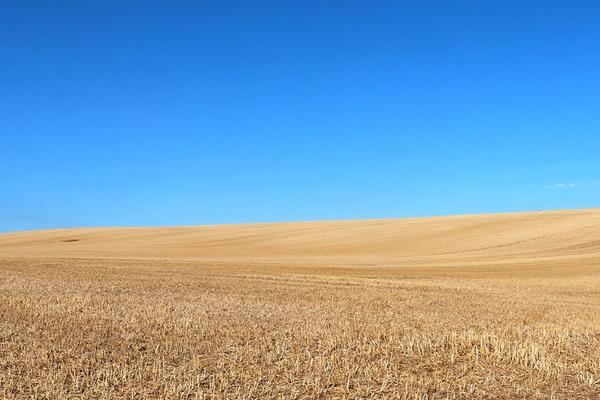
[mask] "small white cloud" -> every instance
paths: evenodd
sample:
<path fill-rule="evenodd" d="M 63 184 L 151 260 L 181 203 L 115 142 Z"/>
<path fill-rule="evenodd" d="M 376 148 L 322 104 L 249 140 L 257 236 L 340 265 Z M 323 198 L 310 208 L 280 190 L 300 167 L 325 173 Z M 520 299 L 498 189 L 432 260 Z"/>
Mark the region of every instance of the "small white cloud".
<path fill-rule="evenodd" d="M 583 182 L 575 183 L 560 183 L 546 186 L 545 189 L 551 190 L 558 189 L 568 189 L 580 187 L 585 187 L 600 186 L 600 180 L 596 180 L 598 181 Z"/>
<path fill-rule="evenodd" d="M 544 188 L 551 190 L 554 189 L 561 189 L 572 188 L 576 187 L 576 184 L 574 183 L 557 183 L 559 184 L 549 185 Z"/>

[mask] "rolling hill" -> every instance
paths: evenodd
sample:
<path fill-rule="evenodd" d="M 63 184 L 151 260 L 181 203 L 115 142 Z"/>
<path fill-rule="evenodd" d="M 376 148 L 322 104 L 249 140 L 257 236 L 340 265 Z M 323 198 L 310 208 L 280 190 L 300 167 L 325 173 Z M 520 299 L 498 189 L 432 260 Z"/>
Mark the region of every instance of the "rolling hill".
<path fill-rule="evenodd" d="M 115 258 L 165 258 L 188 259 L 245 259 L 284 260 L 288 262 L 359 262 L 380 263 L 437 264 L 514 262 L 545 259 L 553 260 L 600 259 L 600 209 L 421 218 L 342 221 L 278 223 L 157 228 L 87 228 L 21 232 L 0 235 L 0 255 L 9 256 Z"/>

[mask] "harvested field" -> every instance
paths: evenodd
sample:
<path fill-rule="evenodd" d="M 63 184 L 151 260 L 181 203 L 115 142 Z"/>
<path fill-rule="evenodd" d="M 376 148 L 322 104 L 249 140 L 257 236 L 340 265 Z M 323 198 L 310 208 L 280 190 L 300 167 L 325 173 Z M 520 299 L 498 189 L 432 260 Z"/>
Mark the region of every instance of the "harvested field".
<path fill-rule="evenodd" d="M 600 399 L 600 210 L 584 210 L 410 219 L 157 228 L 94 228 L 29 232 L 0 235 L 0 397 L 26 399 L 261 399 L 270 398 L 293 399 Z"/>

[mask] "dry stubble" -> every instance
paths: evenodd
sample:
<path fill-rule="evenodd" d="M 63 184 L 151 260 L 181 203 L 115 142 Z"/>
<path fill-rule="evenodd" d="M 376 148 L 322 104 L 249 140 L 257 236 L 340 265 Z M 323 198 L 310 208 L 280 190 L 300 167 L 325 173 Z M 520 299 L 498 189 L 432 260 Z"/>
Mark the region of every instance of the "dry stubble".
<path fill-rule="evenodd" d="M 154 229 L 85 229 L 0 235 L 0 395 L 5 398 L 67 399 L 178 398 L 386 398 L 393 399 L 600 398 L 600 210 L 420 219 Z"/>

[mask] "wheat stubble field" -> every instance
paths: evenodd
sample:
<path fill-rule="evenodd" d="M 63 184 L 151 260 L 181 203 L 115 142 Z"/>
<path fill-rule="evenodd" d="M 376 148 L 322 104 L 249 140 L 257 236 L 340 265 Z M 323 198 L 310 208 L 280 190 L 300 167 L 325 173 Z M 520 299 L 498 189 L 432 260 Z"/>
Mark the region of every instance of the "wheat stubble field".
<path fill-rule="evenodd" d="M 410 219 L 162 228 L 107 228 L 42 231 L 0 235 L 0 398 L 65 399 L 355 399 L 359 398 L 396 399 L 600 399 L 600 210 L 567 211 Z"/>

